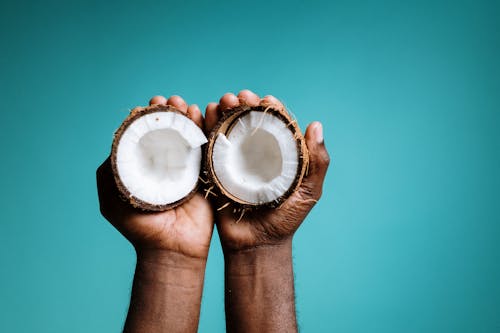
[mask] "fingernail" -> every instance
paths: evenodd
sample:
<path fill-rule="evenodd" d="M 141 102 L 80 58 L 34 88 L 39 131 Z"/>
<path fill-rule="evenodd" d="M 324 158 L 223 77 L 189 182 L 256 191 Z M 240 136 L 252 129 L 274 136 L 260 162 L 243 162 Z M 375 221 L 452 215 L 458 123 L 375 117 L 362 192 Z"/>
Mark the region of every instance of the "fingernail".
<path fill-rule="evenodd" d="M 323 129 L 322 124 L 318 122 L 316 126 L 315 133 L 316 140 L 318 144 L 322 144 L 324 140 L 323 133 Z"/>

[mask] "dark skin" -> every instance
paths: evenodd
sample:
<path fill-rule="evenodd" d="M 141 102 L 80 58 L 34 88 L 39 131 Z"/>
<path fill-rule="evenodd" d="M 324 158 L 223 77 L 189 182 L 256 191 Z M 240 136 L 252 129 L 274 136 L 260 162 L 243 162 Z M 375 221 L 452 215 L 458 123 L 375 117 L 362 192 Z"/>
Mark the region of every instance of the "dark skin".
<path fill-rule="evenodd" d="M 199 312 L 206 260 L 215 218 L 225 257 L 225 280 L 226 324 L 228 332 L 292 332 L 297 330 L 295 310 L 291 243 L 293 235 L 321 195 L 323 182 L 329 162 L 329 157 L 324 145 L 321 124 L 316 122 L 309 125 L 305 135 L 310 157 L 309 170 L 300 187 L 279 209 L 267 209 L 245 214 L 242 218 L 230 208 L 216 212 L 219 203 L 207 201 L 200 193 L 175 209 L 159 213 L 144 213 L 133 208 L 119 199 L 108 158 L 97 171 L 97 176 L 100 204 L 103 215 L 133 244 L 137 254 L 137 265 L 129 311 L 125 325 L 124 332 L 195 332 L 198 326 Z M 204 120 L 197 106 L 188 106 L 178 95 L 166 99 L 161 96 L 152 97 L 150 104 L 168 104 L 187 112 L 196 123 L 208 133 L 217 122 L 223 111 L 243 103 L 250 105 L 269 104 L 282 107 L 281 103 L 271 95 L 261 99 L 251 91 L 243 90 L 237 95 L 225 94 L 218 103 L 209 103 Z"/>
<path fill-rule="evenodd" d="M 174 209 L 158 213 L 146 213 L 134 208 L 120 199 L 108 159 L 97 169 L 97 179 L 100 207 L 103 216 L 130 241 L 136 250 L 137 262 L 129 310 L 123 332 L 193 332 L 197 331 L 206 262 L 213 229 L 213 215 L 211 205 L 201 194 L 197 194 L 183 204 Z M 195 105 L 188 106 L 182 98 L 174 96 L 167 100 L 163 97 L 157 96 L 151 99 L 150 104 L 166 104 L 171 105 L 188 114 L 200 127 L 204 124 L 200 109 Z"/>
<path fill-rule="evenodd" d="M 292 258 L 292 237 L 316 202 L 321 196 L 323 183 L 329 163 L 329 157 L 324 144 L 321 123 L 315 122 L 308 126 L 305 135 L 306 143 L 309 151 L 310 163 L 307 176 L 303 180 L 298 190 L 283 203 L 279 209 L 266 209 L 244 214 L 240 220 L 240 214 L 234 214 L 231 208 L 224 209 L 216 214 L 217 227 L 225 256 L 225 290 L 226 324 L 227 332 L 297 332 L 295 309 Z M 218 104 L 212 103 L 207 106 L 205 123 L 208 131 L 216 124 L 223 111 L 238 106 L 241 102 L 253 106 L 261 103 L 281 108 L 282 104 L 272 96 L 267 96 L 261 99 L 251 91 L 243 90 L 236 96 L 229 94 L 224 95 Z"/>

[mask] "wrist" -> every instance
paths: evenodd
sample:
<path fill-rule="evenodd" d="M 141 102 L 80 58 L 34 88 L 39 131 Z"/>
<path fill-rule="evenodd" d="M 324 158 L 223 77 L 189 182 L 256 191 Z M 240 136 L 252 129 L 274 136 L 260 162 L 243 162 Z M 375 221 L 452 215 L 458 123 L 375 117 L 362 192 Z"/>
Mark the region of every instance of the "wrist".
<path fill-rule="evenodd" d="M 181 253 L 169 250 L 147 249 L 136 249 L 137 263 L 136 274 L 139 274 L 142 279 L 153 281 L 165 284 L 174 284 L 181 285 L 185 287 L 196 287 L 199 283 L 203 281 L 206 264 L 206 259 L 188 256 Z"/>
<path fill-rule="evenodd" d="M 137 262 L 128 314 L 124 332 L 158 332 L 162 331 L 189 332 L 196 332 L 198 324 L 202 294 L 206 260 L 188 256 L 174 251 L 143 249 L 136 249 L 137 257 Z"/>
<path fill-rule="evenodd" d="M 278 242 L 237 250 L 232 249 L 232 250 L 225 249 L 224 254 L 226 273 L 230 275 L 254 275 L 266 273 L 272 273 L 278 270 L 282 270 L 286 267 L 291 267 L 292 263 L 292 239 L 289 238 Z"/>

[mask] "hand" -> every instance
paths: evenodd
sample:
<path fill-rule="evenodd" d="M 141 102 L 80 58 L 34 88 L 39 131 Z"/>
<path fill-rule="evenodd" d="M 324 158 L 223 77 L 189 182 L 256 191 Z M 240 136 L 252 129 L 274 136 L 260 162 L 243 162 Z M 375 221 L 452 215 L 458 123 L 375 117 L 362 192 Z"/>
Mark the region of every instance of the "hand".
<path fill-rule="evenodd" d="M 318 121 L 308 125 L 305 136 L 310 158 L 308 173 L 304 178 L 298 190 L 283 203 L 279 209 L 265 209 L 245 213 L 241 219 L 238 213 L 234 214 L 231 208 L 224 209 L 217 214 L 217 227 L 224 251 L 237 251 L 265 245 L 274 245 L 289 241 L 309 212 L 321 196 L 323 183 L 329 163 L 329 156 L 325 147 L 323 138 L 322 127 Z M 221 114 L 221 111 L 236 107 L 241 103 L 245 103 L 251 106 L 256 106 L 260 103 L 271 104 L 279 108 L 284 106 L 274 96 L 267 96 L 262 99 L 249 90 L 243 90 L 236 96 L 230 93 L 226 94 L 221 98 L 219 103 L 210 103 L 206 109 L 206 118 L 205 122 L 207 133 L 215 126 Z"/>
<path fill-rule="evenodd" d="M 97 183 L 101 214 L 133 244 L 137 251 L 168 251 L 178 253 L 190 257 L 205 259 L 207 258 L 213 227 L 213 214 L 209 203 L 202 195 L 198 193 L 181 205 L 171 210 L 160 212 L 145 212 L 133 207 L 128 203 L 121 200 L 111 169 L 109 157 L 97 170 Z M 198 126 L 203 127 L 203 118 L 199 109 L 195 104 L 188 106 L 181 97 L 173 96 L 168 99 L 161 96 L 155 96 L 150 100 L 150 104 L 165 104 L 173 106 L 182 111 L 187 113 Z"/>

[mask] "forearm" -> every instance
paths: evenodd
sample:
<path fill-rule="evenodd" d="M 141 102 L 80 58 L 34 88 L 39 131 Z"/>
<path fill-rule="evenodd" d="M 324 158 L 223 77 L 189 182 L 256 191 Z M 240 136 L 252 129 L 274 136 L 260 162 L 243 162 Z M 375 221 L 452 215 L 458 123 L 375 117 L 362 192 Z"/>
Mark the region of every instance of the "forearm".
<path fill-rule="evenodd" d="M 291 239 L 278 245 L 259 247 L 242 251 L 225 253 L 225 300 L 227 332 L 292 332 L 297 331 L 295 308 Z"/>
<path fill-rule="evenodd" d="M 197 332 L 201 300 L 206 260 L 188 257 L 179 253 L 164 251 L 137 251 L 137 262 L 129 310 L 124 329 L 125 333 L 140 332 Z"/>

